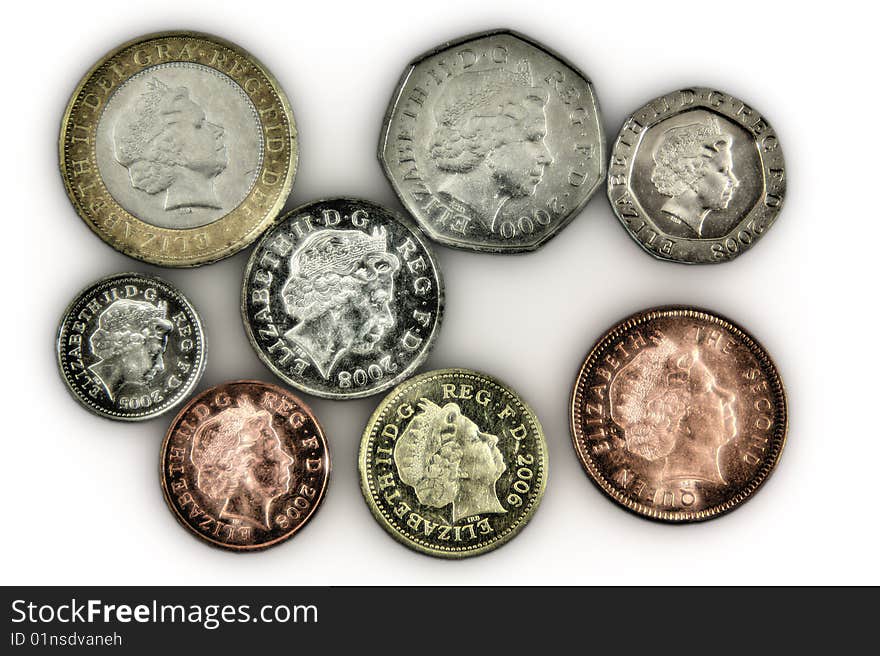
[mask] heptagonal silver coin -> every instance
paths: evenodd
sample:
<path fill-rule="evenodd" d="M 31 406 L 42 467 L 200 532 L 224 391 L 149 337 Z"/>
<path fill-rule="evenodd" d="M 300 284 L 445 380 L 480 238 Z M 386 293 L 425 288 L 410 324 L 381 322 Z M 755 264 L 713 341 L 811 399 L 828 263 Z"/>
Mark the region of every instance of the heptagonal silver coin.
<path fill-rule="evenodd" d="M 535 250 L 560 231 L 578 214 L 604 178 L 606 157 L 604 136 L 595 93 L 589 79 L 572 64 L 534 40 L 508 30 L 494 30 L 446 43 L 412 61 L 406 68 L 388 108 L 381 135 L 378 156 L 386 174 L 401 201 L 431 238 L 446 245 L 481 252 L 511 253 Z"/>
<path fill-rule="evenodd" d="M 765 117 L 739 99 L 717 90 L 694 87 L 675 91 L 655 99 L 634 112 L 625 122 L 613 146 L 608 177 L 608 196 L 615 213 L 631 237 L 646 251 L 657 258 L 682 263 L 718 263 L 731 260 L 753 247 L 773 224 L 782 206 L 786 189 L 785 163 L 779 138 Z"/>

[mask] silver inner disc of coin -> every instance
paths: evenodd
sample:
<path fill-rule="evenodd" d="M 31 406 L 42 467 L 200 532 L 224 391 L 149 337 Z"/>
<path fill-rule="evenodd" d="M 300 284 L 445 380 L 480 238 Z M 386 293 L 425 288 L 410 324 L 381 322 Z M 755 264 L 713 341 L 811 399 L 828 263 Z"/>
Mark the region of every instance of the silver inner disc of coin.
<path fill-rule="evenodd" d="M 134 216 L 156 227 L 182 229 L 204 226 L 221 218 L 236 208 L 252 189 L 262 165 L 264 141 L 256 108 L 242 88 L 230 77 L 212 68 L 188 62 L 171 62 L 150 67 L 133 76 L 117 89 L 109 99 L 98 123 L 96 143 L 97 168 L 109 192 L 118 203 Z"/>

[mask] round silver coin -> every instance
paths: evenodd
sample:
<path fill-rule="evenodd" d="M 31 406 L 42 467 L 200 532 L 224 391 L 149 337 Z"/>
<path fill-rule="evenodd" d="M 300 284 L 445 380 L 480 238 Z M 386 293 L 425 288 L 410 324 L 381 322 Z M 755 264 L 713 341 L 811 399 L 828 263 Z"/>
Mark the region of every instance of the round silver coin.
<path fill-rule="evenodd" d="M 774 222 L 782 206 L 786 189 L 785 165 L 781 146 L 775 131 L 762 115 L 739 99 L 717 90 L 695 87 L 676 91 L 653 100 L 636 111 L 626 120 L 613 146 L 607 182 L 608 194 L 613 209 L 627 231 L 648 253 L 660 259 L 684 263 L 717 263 L 731 260 L 752 247 Z"/>
<path fill-rule="evenodd" d="M 596 97 L 589 79 L 569 62 L 532 39 L 507 30 L 495 30 L 449 42 L 413 60 L 405 70 L 386 113 L 377 156 L 398 197 L 432 239 L 449 246 L 483 252 L 510 253 L 535 250 L 567 225 L 593 194 L 605 176 L 605 141 Z"/>
<path fill-rule="evenodd" d="M 200 380 L 206 361 L 206 342 L 201 319 L 189 300 L 169 283 L 157 277 L 136 273 L 118 273 L 99 280 L 81 291 L 66 309 L 62 317 L 56 339 L 57 360 L 62 377 L 73 396 L 90 411 L 107 418 L 130 421 L 153 418 L 171 409 L 187 397 Z"/>
<path fill-rule="evenodd" d="M 443 286 L 438 264 L 417 228 L 403 217 L 369 201 L 345 198 L 315 201 L 287 213 L 277 226 L 265 234 L 252 253 L 246 268 L 242 293 L 242 314 L 248 338 L 263 362 L 284 381 L 298 389 L 322 397 L 338 399 L 358 398 L 384 391 L 410 376 L 427 356 L 437 334 L 443 313 Z"/>

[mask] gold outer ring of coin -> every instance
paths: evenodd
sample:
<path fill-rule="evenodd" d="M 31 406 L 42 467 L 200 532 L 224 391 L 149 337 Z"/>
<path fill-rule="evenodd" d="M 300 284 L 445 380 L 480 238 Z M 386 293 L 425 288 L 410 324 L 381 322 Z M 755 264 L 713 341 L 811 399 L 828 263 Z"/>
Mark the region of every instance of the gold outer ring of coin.
<path fill-rule="evenodd" d="M 80 217 L 104 242 L 130 257 L 159 266 L 176 267 L 193 267 L 211 263 L 230 256 L 249 245 L 273 224 L 288 197 L 294 181 L 298 159 L 297 132 L 290 103 L 277 80 L 258 59 L 239 46 L 220 37 L 194 30 L 157 32 L 137 37 L 113 49 L 92 66 L 76 86 L 63 115 L 59 140 L 59 167 L 67 194 Z M 260 173 L 244 200 L 234 209 L 218 220 L 196 228 L 173 229 L 154 226 L 126 211 L 113 197 L 100 176 L 95 152 L 97 127 L 104 108 L 117 89 L 134 75 L 156 64 L 177 61 L 196 63 L 220 71 L 240 85 L 259 113 L 264 139 L 278 145 L 277 152 L 266 147 Z M 243 69 L 255 74 L 243 81 L 234 76 L 244 74 L 238 69 L 228 71 L 211 64 L 212 52 L 194 47 L 188 60 L 172 57 L 138 65 L 122 76 L 115 72 L 109 78 L 103 73 L 113 70 L 113 64 L 139 48 L 163 46 L 186 40 L 205 43 L 244 59 L 253 69 Z M 248 80 L 257 80 L 258 85 L 248 84 Z"/>
<path fill-rule="evenodd" d="M 465 368 L 447 368 L 422 373 L 405 380 L 390 391 L 383 399 L 367 421 L 358 451 L 358 467 L 361 491 L 365 501 L 377 523 L 399 543 L 415 551 L 435 557 L 456 560 L 488 553 L 506 544 L 520 533 L 533 517 L 544 496 L 548 474 L 548 457 L 546 439 L 544 432 L 536 413 L 513 388 L 491 375 Z M 538 484 L 529 498 L 527 510 L 515 525 L 506 530 L 503 536 L 474 549 L 455 551 L 436 548 L 409 539 L 396 528 L 377 504 L 371 493 L 367 469 L 367 457 L 374 425 L 387 412 L 389 403 L 402 393 L 404 389 L 430 379 L 452 374 L 474 379 L 480 379 L 512 396 L 528 415 L 540 452 L 536 467 Z"/>
<path fill-rule="evenodd" d="M 788 418 L 787 397 L 782 379 L 775 364 L 764 347 L 750 334 L 733 321 L 712 311 L 688 306 L 660 306 L 635 313 L 621 320 L 605 331 L 590 350 L 578 372 L 570 399 L 570 430 L 574 450 L 589 479 L 610 498 L 625 509 L 641 517 L 665 523 L 679 524 L 697 522 L 715 518 L 734 510 L 750 499 L 775 470 L 786 443 L 788 431 Z M 606 347 L 633 328 L 663 317 L 700 319 L 721 327 L 737 337 L 756 359 L 758 365 L 766 375 L 776 402 L 773 406 L 774 420 L 769 457 L 762 459 L 761 465 L 745 486 L 738 490 L 722 503 L 697 511 L 671 512 L 638 502 L 623 494 L 611 483 L 592 458 L 580 446 L 586 439 L 582 427 L 583 393 L 589 371 L 596 366 Z"/>
<path fill-rule="evenodd" d="M 293 538 L 311 522 L 323 503 L 332 471 L 332 463 L 327 438 L 322 426 L 309 406 L 290 390 L 274 384 L 258 380 L 243 379 L 226 381 L 206 389 L 190 398 L 169 424 L 161 445 L 159 463 L 159 477 L 163 496 L 169 509 L 177 521 L 188 533 L 214 547 L 237 553 L 255 552 L 267 549 Z M 320 478 L 318 487 L 312 487 L 307 480 L 298 482 L 296 491 L 290 490 L 286 496 L 294 498 L 284 513 L 291 521 L 288 527 L 269 529 L 276 534 L 263 542 L 232 543 L 220 541 L 200 531 L 194 524 L 204 520 L 200 518 L 190 523 L 184 513 L 193 519 L 192 510 L 183 512 L 172 499 L 173 494 L 180 492 L 173 483 L 169 483 L 169 473 L 165 468 L 172 439 L 187 415 L 195 407 L 201 405 L 210 406 L 209 396 L 217 397 L 225 393 L 229 402 L 243 398 L 229 396 L 228 391 L 237 387 L 246 387 L 252 395 L 259 389 L 268 394 L 287 401 L 286 409 L 298 408 L 304 418 L 313 424 L 316 433 L 302 443 L 303 448 L 313 449 L 314 454 L 311 460 L 296 452 L 292 456 L 298 468 L 308 461 L 316 462 L 315 458 L 320 459 L 320 467 L 306 468 Z M 187 482 L 185 470 L 176 470 L 180 475 L 178 482 L 183 481 L 182 493 L 188 494 L 199 485 L 191 485 Z M 216 519 L 202 510 L 202 514 L 214 522 L 208 526 L 220 527 Z M 250 395 L 251 402 L 258 400 Z M 306 447 L 305 442 L 315 442 Z M 293 516 L 286 515 L 292 509 Z M 309 504 L 304 506 L 300 500 Z"/>

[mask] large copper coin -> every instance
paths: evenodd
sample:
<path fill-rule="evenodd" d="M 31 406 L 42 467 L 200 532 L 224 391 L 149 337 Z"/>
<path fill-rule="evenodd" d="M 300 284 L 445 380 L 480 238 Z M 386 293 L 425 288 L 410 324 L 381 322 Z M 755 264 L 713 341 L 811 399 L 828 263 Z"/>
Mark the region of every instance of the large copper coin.
<path fill-rule="evenodd" d="M 330 467 L 329 453 L 323 431 L 310 409 L 296 396 L 278 386 L 258 381 L 233 381 L 210 388 L 192 399 L 179 413 L 169 428 L 163 444 L 161 458 L 161 479 L 165 499 L 179 521 L 198 537 L 216 546 L 237 551 L 262 549 L 279 543 L 293 536 L 315 513 L 325 493 Z"/>
<path fill-rule="evenodd" d="M 590 351 L 578 374 L 571 401 L 571 428 L 575 450 L 588 475 L 604 492 L 627 509 L 646 517 L 673 523 L 710 519 L 735 508 L 751 497 L 773 471 L 784 446 L 787 429 L 786 398 L 780 376 L 765 349 L 741 327 L 721 317 L 694 308 L 658 308 L 634 314 L 609 330 Z"/>

